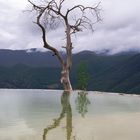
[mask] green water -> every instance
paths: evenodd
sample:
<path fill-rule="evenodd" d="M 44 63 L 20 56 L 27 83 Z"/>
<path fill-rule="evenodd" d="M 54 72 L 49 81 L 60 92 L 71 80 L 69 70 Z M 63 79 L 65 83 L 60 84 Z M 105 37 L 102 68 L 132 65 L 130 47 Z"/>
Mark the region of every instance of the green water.
<path fill-rule="evenodd" d="M 123 96 L 116 94 L 103 94 L 95 92 L 78 92 L 74 92 L 70 94 L 67 94 L 62 91 L 36 90 L 15 90 L 1 89 L 0 92 L 0 140 L 140 140 L 140 132 L 139 134 L 140 126 L 140 97 L 136 96 L 128 96 L 130 95 Z"/>

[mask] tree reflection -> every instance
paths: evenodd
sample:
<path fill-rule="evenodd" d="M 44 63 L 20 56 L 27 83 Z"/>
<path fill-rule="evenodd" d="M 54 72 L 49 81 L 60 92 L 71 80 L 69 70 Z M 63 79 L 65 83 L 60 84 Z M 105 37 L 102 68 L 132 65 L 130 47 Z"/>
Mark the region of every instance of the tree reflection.
<path fill-rule="evenodd" d="M 90 101 L 87 97 L 88 93 L 85 91 L 81 91 L 77 93 L 79 94 L 78 95 L 75 101 L 76 105 L 76 110 L 80 113 L 82 117 L 85 117 L 85 115 L 88 111 L 88 106 L 90 103 Z"/>
<path fill-rule="evenodd" d="M 62 110 L 58 118 L 55 118 L 53 123 L 44 129 L 43 138 L 43 140 L 47 140 L 47 138 L 48 132 L 49 132 L 54 129 L 58 127 L 60 124 L 62 120 L 62 119 L 66 118 L 66 134 L 67 140 L 76 140 L 76 136 L 72 136 L 72 110 L 70 102 L 70 94 L 65 91 L 65 92 L 62 93 L 61 100 Z M 88 93 L 84 91 L 82 91 L 78 93 L 78 96 L 75 101 L 76 105 L 76 108 L 83 118 L 85 115 L 88 111 L 88 106 L 90 103 L 89 98 L 88 100 L 87 95 Z"/>
<path fill-rule="evenodd" d="M 65 116 L 66 118 L 66 128 L 67 136 L 67 140 L 70 140 L 71 139 L 72 127 L 72 111 L 70 103 L 70 94 L 65 91 L 65 93 L 64 91 L 61 97 L 61 100 L 62 110 L 59 117 L 55 119 L 54 120 L 53 124 L 48 126 L 48 127 L 44 129 L 43 138 L 43 140 L 48 140 L 46 139 L 47 137 L 48 132 L 55 128 L 59 126 L 61 121 Z"/>

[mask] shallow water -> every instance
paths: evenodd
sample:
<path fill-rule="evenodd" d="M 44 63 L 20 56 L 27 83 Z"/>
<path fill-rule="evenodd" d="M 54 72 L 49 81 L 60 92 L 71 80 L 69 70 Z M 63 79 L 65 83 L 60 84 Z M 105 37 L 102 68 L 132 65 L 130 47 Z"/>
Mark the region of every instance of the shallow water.
<path fill-rule="evenodd" d="M 15 90 L 1 89 L 0 92 L 0 140 L 140 140 L 140 97 L 127 95 L 123 96 L 116 94 L 101 94 L 96 92 L 82 93 L 75 92 L 69 95 L 64 93 L 61 91 L 35 90 Z"/>

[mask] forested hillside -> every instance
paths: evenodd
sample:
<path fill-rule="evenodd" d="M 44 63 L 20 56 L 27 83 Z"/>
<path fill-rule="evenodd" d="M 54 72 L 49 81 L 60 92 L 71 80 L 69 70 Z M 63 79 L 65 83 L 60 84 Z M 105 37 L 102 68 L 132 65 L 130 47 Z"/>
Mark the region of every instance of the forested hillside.
<path fill-rule="evenodd" d="M 84 51 L 73 55 L 73 66 L 71 76 L 72 83 L 75 89 L 77 88 L 77 69 L 79 62 L 84 62 L 87 66 L 87 72 L 89 73 L 90 79 L 88 83 L 88 90 L 94 90 L 101 91 L 114 92 L 135 93 L 140 94 L 140 53 L 126 53 L 114 55 L 98 54 L 88 51 Z M 4 50 L 0 50 L 0 88 L 34 88 L 49 89 L 47 88 L 56 89 L 61 88 L 60 80 L 60 67 L 58 62 L 56 58 L 49 52 L 38 52 L 34 49 L 30 53 L 23 50 L 19 51 Z M 63 54 L 64 58 L 66 56 Z"/>

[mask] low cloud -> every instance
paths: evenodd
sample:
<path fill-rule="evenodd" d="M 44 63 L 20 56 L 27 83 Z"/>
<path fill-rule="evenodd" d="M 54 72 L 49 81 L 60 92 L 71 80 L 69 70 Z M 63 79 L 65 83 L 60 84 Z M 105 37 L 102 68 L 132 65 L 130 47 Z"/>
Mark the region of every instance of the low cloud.
<path fill-rule="evenodd" d="M 88 31 L 82 33 L 78 33 L 75 38 L 74 36 L 73 38 L 74 52 L 85 50 L 90 50 L 98 52 L 102 52 L 108 49 L 111 54 L 128 51 L 140 51 L 140 21 L 138 15 L 140 12 L 140 0 L 105 0 L 100 2 L 102 7 L 101 14 L 102 21 L 96 24 L 94 28 L 96 32 L 92 33 Z M 27 0 L 23 0 L 20 2 L 17 0 L 10 0 L 1 2 L 0 3 L 0 49 L 17 49 L 42 48 L 42 42 L 40 29 L 32 22 L 34 19 L 33 15 L 29 12 L 22 12 L 29 7 Z M 65 37 L 61 25 L 57 30 L 49 31 L 48 36 L 49 43 L 54 46 L 62 50 L 61 46 L 65 45 Z M 84 1 L 84 4 L 90 4 L 95 5 L 91 0 L 88 1 Z M 82 2 L 77 0 L 76 2 Z M 75 1 L 72 2 L 75 3 Z M 98 3 L 98 1 L 95 2 Z"/>

